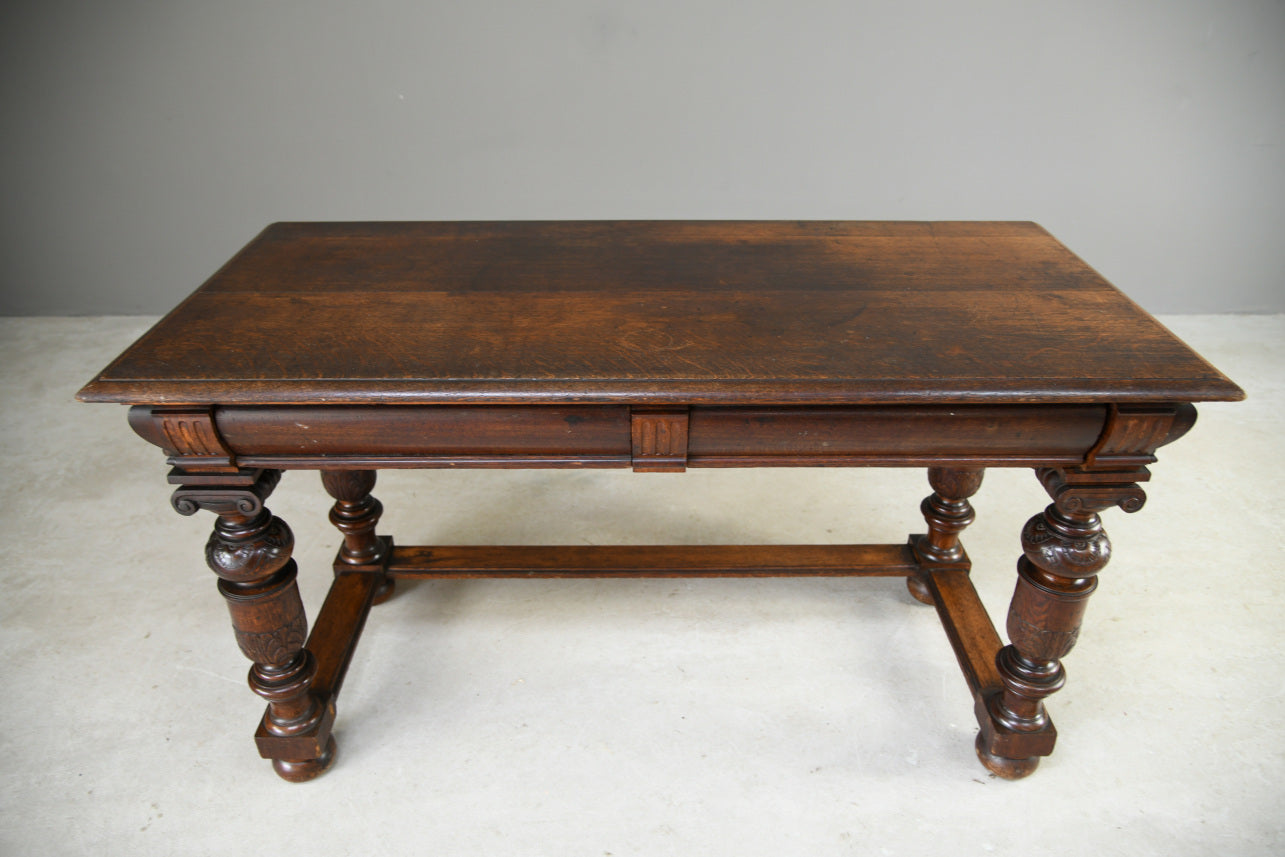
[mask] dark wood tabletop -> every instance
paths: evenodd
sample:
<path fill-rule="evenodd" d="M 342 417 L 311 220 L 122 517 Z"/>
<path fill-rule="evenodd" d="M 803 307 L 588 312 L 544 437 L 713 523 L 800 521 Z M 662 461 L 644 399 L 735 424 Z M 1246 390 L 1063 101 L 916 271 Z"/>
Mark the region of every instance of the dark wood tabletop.
<path fill-rule="evenodd" d="M 595 222 L 359 223 L 277 223 L 266 230 L 80 392 L 81 400 L 149 404 L 627 403 L 743 404 L 1043 403 L 1237 400 L 1243 392 L 1039 226 L 1021 222 Z"/>

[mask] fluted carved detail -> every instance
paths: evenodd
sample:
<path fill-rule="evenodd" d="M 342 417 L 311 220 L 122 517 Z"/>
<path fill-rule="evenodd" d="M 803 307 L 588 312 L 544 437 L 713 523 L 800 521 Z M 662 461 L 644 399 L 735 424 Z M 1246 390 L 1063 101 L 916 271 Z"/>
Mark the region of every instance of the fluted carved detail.
<path fill-rule="evenodd" d="M 1194 425 L 1197 416 L 1195 407 L 1189 403 L 1167 405 L 1131 404 L 1110 404 L 1105 428 L 1098 442 L 1086 456 L 1085 465 L 1093 469 L 1108 470 L 1139 466 L 1155 461 L 1155 449 L 1179 439 Z"/>
<path fill-rule="evenodd" d="M 170 457 L 170 462 L 186 469 L 198 470 L 204 473 L 216 472 L 225 475 L 232 475 L 239 472 L 234 455 L 220 435 L 214 417 L 214 406 L 181 406 L 173 407 L 140 405 L 130 408 L 129 421 L 134 431 L 149 442 L 161 447 Z"/>
<path fill-rule="evenodd" d="M 214 425 L 211 411 L 207 408 L 188 412 L 160 412 L 159 417 L 162 432 L 166 440 L 167 448 L 173 450 L 177 456 L 196 457 L 223 456 L 228 458 L 228 451 L 217 435 Z"/>

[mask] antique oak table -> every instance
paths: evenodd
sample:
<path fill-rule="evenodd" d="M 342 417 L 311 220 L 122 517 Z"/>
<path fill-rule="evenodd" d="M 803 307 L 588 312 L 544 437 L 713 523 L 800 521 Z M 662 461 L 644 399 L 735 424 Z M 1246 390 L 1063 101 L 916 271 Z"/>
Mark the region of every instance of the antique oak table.
<path fill-rule="evenodd" d="M 1028 775 L 1056 740 L 1043 700 L 1064 685 L 1063 666 L 1110 548 L 1098 514 L 1112 506 L 1138 511 L 1156 449 L 1182 436 L 1196 420 L 1192 402 L 1243 398 L 1239 389 L 1035 223 L 651 222 L 279 223 L 269 227 L 78 394 L 82 401 L 128 403 L 131 427 L 167 454 L 176 511 L 217 515 L 205 554 L 229 607 L 238 645 L 252 663 L 249 686 L 269 703 L 256 736 L 259 751 L 286 780 L 310 780 L 333 763 L 335 701 L 371 605 L 388 596 L 396 578 L 518 577 L 904 575 L 914 597 L 936 607 L 975 701 L 978 755 L 989 770 L 1008 779 Z M 382 506 L 370 495 L 378 468 L 632 468 L 637 473 L 760 466 L 924 466 L 934 492 L 921 504 L 928 531 L 900 545 L 447 547 L 399 545 L 375 532 Z M 1031 467 L 1053 501 L 1025 525 L 1004 645 L 976 595 L 959 534 L 974 518 L 969 502 L 987 467 Z M 333 584 L 308 636 L 288 527 L 264 506 L 283 470 L 317 470 L 334 502 L 331 520 L 342 533 Z"/>

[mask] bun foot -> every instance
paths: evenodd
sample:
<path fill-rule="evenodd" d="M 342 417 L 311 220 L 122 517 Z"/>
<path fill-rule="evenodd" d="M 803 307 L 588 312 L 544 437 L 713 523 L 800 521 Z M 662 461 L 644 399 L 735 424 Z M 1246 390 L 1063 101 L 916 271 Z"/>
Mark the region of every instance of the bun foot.
<path fill-rule="evenodd" d="M 983 736 L 979 733 L 975 744 L 977 755 L 983 766 L 1000 778 L 1014 780 L 1025 778 L 1035 771 L 1038 765 L 1040 757 L 1034 756 L 1023 759 L 1014 759 L 993 755 L 983 746 Z"/>
<path fill-rule="evenodd" d="M 372 605 L 378 605 L 384 603 L 393 597 L 395 593 L 395 579 L 391 577 L 385 576 L 376 589 L 372 601 Z"/>
<path fill-rule="evenodd" d="M 923 577 L 917 574 L 912 574 L 906 577 L 907 588 L 912 597 L 922 603 L 930 606 L 934 606 L 935 602 L 931 593 Z"/>
<path fill-rule="evenodd" d="M 272 763 L 275 771 L 282 778 L 291 782 L 304 782 L 314 779 L 327 771 L 335 760 L 337 749 L 335 738 L 330 736 L 323 754 L 317 758 L 301 761 L 274 759 Z"/>

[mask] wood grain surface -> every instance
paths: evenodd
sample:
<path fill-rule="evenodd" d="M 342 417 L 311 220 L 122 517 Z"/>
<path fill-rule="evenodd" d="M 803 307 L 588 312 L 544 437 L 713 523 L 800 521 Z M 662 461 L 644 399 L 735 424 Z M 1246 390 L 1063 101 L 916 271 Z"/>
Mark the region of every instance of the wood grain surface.
<path fill-rule="evenodd" d="M 271 225 L 190 297 L 80 392 L 83 400 L 160 404 L 393 404 L 398 403 L 847 404 L 1003 402 L 1093 402 L 1234 400 L 1244 396 L 1239 389 L 1041 228 L 1033 223 L 687 222 L 538 222 L 402 223 L 283 223 Z"/>

